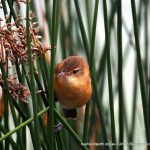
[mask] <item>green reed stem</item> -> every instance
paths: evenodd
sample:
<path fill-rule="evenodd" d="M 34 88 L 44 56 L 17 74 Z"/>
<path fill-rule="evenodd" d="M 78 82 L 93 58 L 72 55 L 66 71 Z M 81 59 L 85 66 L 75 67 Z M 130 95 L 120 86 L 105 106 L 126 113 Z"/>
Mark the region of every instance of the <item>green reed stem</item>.
<path fill-rule="evenodd" d="M 145 130 L 146 134 L 147 142 L 150 142 L 150 138 L 149 125 L 148 110 L 148 99 L 146 90 L 146 86 L 144 78 L 144 74 L 142 64 L 140 49 L 139 41 L 138 30 L 136 15 L 135 1 L 133 0 L 131 0 L 132 17 L 133 18 L 134 32 L 135 44 L 136 48 L 137 60 L 138 70 L 140 82 L 141 93 L 142 99 L 143 110 L 144 118 L 145 126 Z"/>
<path fill-rule="evenodd" d="M 88 142 L 88 138 L 89 134 L 88 129 L 89 131 L 89 116 L 90 104 L 90 100 L 86 105 L 85 112 L 84 121 L 83 134 L 83 139 L 82 137 L 83 142 Z"/>
<path fill-rule="evenodd" d="M 63 125 L 68 131 L 76 141 L 79 145 L 81 148 L 81 149 L 86 150 L 87 150 L 87 147 L 81 144 L 82 142 L 78 135 L 76 133 L 70 126 L 63 118 L 64 117 L 60 116 L 58 112 L 54 109 L 55 114 L 59 121 L 61 121 L 61 122 Z"/>
<path fill-rule="evenodd" d="M 16 15 L 14 10 L 12 4 L 11 0 L 7 0 L 7 2 L 9 6 L 11 13 L 14 19 L 15 21 L 16 19 Z"/>
<path fill-rule="evenodd" d="M 148 70 L 149 70 L 148 65 L 149 63 L 148 58 L 149 54 L 148 50 L 149 46 L 149 36 L 148 32 L 149 34 L 148 29 L 149 24 L 148 17 L 148 10 L 149 2 L 150 1 L 146 0 L 144 2 L 145 11 L 144 9 L 144 28 L 145 32 L 144 30 L 145 36 L 144 41 L 145 41 L 144 45 L 145 53 L 145 59 L 144 66 L 144 70 L 146 81 L 147 85 L 146 83 L 146 88 L 148 95 L 148 101 L 150 107 L 150 104 L 150 94 L 148 90 L 149 90 L 150 88 L 148 89 L 149 85 L 149 81 L 148 83 L 149 78 L 147 77 L 149 77 Z M 150 108 L 149 106 L 149 114 L 150 115 Z M 149 125 L 150 123 L 150 116 L 149 117 Z"/>
<path fill-rule="evenodd" d="M 91 21 L 92 23 L 91 19 L 91 15 L 92 16 L 90 12 L 91 11 L 90 8 L 90 1 L 85 0 L 86 12 L 86 17 L 88 28 L 88 33 L 89 41 L 92 42 L 90 41 L 92 36 L 91 33 L 91 27 L 92 29 Z"/>
<path fill-rule="evenodd" d="M 55 115 L 60 122 L 61 120 L 61 122 L 63 125 L 68 131 L 79 145 L 82 149 L 87 150 L 86 146 L 80 144 L 82 143 L 82 142 L 80 138 L 76 133 L 64 119 L 62 116 L 61 117 L 55 108 L 54 107 L 54 111 Z M 33 121 L 33 120 L 36 118 L 32 117 L 30 118 L 18 126 L 12 130 L 10 131 L 2 137 L 0 138 L 0 142 L 7 138 L 17 131 Z M 47 107 L 45 108 L 36 115 L 39 117 L 49 110 L 49 107 Z"/>
<path fill-rule="evenodd" d="M 32 117 L 30 118 L 21 124 L 17 126 L 17 127 L 10 131 L 0 138 L 0 143 L 2 141 L 13 134 L 14 133 L 25 126 L 31 122 L 36 118 Z M 39 112 L 37 116 L 39 117 L 40 116 L 46 112 L 48 111 L 49 107 L 46 108 Z"/>
<path fill-rule="evenodd" d="M 34 149 L 39 150 L 40 150 L 41 144 L 40 145 L 39 133 L 39 129 L 38 131 L 39 126 L 37 112 L 37 101 L 35 93 L 35 89 L 34 74 L 33 62 L 32 57 L 30 43 L 31 42 L 30 37 L 30 30 L 29 13 L 30 10 L 29 5 L 29 1 L 27 0 L 26 9 L 26 21 L 27 37 L 27 47 L 28 57 L 29 65 L 30 75 L 31 73 L 30 77 L 31 87 L 31 91 L 33 106 L 33 114 L 35 119 L 34 120 L 34 131 L 36 143 L 36 148 Z"/>
<path fill-rule="evenodd" d="M 49 7 L 50 9 L 50 0 L 45 0 L 45 8 L 46 12 L 45 16 L 46 14 L 46 18 L 48 25 L 48 29 L 50 38 L 51 38 L 52 33 L 51 28 L 52 23 L 51 20 L 51 14 L 50 16 L 51 13 Z M 51 40 L 52 39 L 50 39 L 50 40 Z"/>
<path fill-rule="evenodd" d="M 110 109 L 111 125 L 112 139 L 112 143 L 116 143 L 116 133 L 115 128 L 114 113 L 114 101 L 113 96 L 112 81 L 111 63 L 110 56 L 110 38 L 108 22 L 107 13 L 107 5 L 106 0 L 103 0 L 103 10 L 104 18 L 105 34 L 105 38 L 106 48 L 107 62 L 107 66 L 108 78 L 109 94 L 109 105 Z M 112 147 L 115 149 L 116 149 L 116 146 Z"/>
<path fill-rule="evenodd" d="M 135 45 L 133 41 L 132 35 L 134 34 L 133 31 L 133 30 L 132 28 L 130 32 L 124 20 L 122 20 L 122 24 L 125 30 L 127 35 L 128 35 L 128 42 L 126 44 L 125 48 L 124 57 L 123 57 L 125 61 L 127 58 L 130 50 L 130 46 L 136 47 L 135 46 Z M 138 33 L 140 37 L 141 22 L 142 18 L 141 13 L 142 15 L 143 8 L 142 10 L 143 6 L 142 8 L 143 4 L 142 6 L 143 1 L 140 1 L 138 9 L 137 17 L 138 29 Z M 124 63 L 125 65 L 125 62 Z"/>
<path fill-rule="evenodd" d="M 72 33 L 73 29 L 72 31 L 73 27 L 73 21 L 72 8 L 72 4 L 71 6 L 72 1 L 67 1 L 67 7 L 68 13 L 69 25 L 67 31 L 68 29 L 69 43 L 69 48 L 68 46 L 69 50 L 69 55 L 73 55 L 74 54 L 73 47 L 73 34 Z"/>
<path fill-rule="evenodd" d="M 100 118 L 102 129 L 102 133 L 104 134 L 102 134 L 104 142 L 107 143 L 108 143 L 107 133 L 105 124 L 104 119 L 104 117 L 102 111 L 103 109 L 102 104 L 98 91 L 97 86 L 97 82 L 95 72 L 95 70 L 90 68 L 90 69 L 92 72 L 91 71 L 93 86 L 93 92 L 95 96 L 98 110 Z M 78 2 L 78 0 L 74 0 L 74 2 L 75 4 L 78 17 L 80 28 L 81 33 L 84 46 L 88 60 L 89 60 L 89 48 L 87 38 L 84 27 L 82 19 L 80 10 Z M 105 146 L 105 149 L 109 149 L 109 146 Z"/>
<path fill-rule="evenodd" d="M 4 125 L 6 130 L 9 131 L 9 119 L 8 106 L 8 95 L 6 95 L 4 99 L 5 100 L 4 107 L 4 117 L 5 115 L 4 120 Z M 8 150 L 9 148 L 9 144 L 7 139 L 6 138 L 5 145 L 5 149 Z M 4 92 L 4 91 L 3 90 L 3 92 Z"/>
<path fill-rule="evenodd" d="M 130 142 L 133 142 L 134 135 L 135 131 L 135 127 L 136 115 L 136 111 L 137 97 L 138 83 L 138 78 L 137 69 L 137 65 L 135 65 L 134 76 L 134 82 L 133 93 L 133 97 L 132 112 L 131 125 L 129 139 Z M 133 146 L 130 146 L 130 150 L 134 149 L 133 148 Z"/>
<path fill-rule="evenodd" d="M 122 143 L 123 143 L 124 139 L 124 110 L 123 95 L 123 87 L 122 82 L 123 84 L 122 77 L 122 0 L 118 0 L 118 11 L 117 18 L 118 16 L 117 23 L 117 31 L 118 31 L 117 33 L 118 37 L 117 35 L 118 41 L 118 83 L 119 99 L 119 142 Z M 119 146 L 119 150 L 123 150 L 123 145 L 121 146 Z"/>
<path fill-rule="evenodd" d="M 9 142 L 12 146 L 14 150 L 19 150 L 19 148 L 17 144 L 15 142 L 11 137 L 9 137 L 7 138 Z M 0 125 L 0 130 L 1 130 L 3 134 L 7 134 L 8 132 L 5 127 L 1 124 Z M 8 143 L 8 145 L 9 145 L 9 144 Z M 5 148 L 6 148 L 6 147 L 5 146 Z"/>
<path fill-rule="evenodd" d="M 59 131 L 55 134 L 57 143 L 58 149 L 63 150 L 65 150 L 64 142 L 62 137 L 62 133 L 63 132 Z M 55 124 L 56 126 L 59 122 L 55 117 Z M 55 105 L 55 107 L 56 107 L 56 106 Z"/>
<path fill-rule="evenodd" d="M 5 1 L 1 1 L 4 12 L 5 18 L 6 20 L 8 12 L 7 10 L 7 7 Z"/>
<path fill-rule="evenodd" d="M 65 25 L 64 18 L 60 13 L 61 17 L 60 15 L 60 37 L 61 41 L 60 39 L 61 45 L 62 53 L 62 57 L 64 60 L 67 56 L 66 47 L 65 39 L 66 41 L 67 36 L 66 32 L 67 32 Z"/>
<path fill-rule="evenodd" d="M 78 0 L 74 0 L 75 6 L 76 6 L 76 10 L 78 17 L 80 28 L 81 33 L 83 41 L 84 41 L 83 44 L 84 42 L 84 46 L 88 61 L 89 61 L 90 57 L 89 50 L 89 46 L 86 34 L 85 29 L 83 23 L 81 14 L 78 2 Z"/>
<path fill-rule="evenodd" d="M 114 22 L 114 18 L 117 8 L 117 1 L 113 2 L 113 3 L 111 7 L 109 19 L 108 22 L 109 20 L 109 34 L 111 37 L 111 32 Z M 106 47 L 106 43 L 105 41 L 104 45 L 102 57 L 103 58 L 99 60 L 99 65 L 98 72 L 102 72 L 99 70 L 103 69 L 104 63 L 105 63 L 106 55 L 106 49 L 105 51 Z M 99 81 L 99 78 L 98 79 Z"/>
<path fill-rule="evenodd" d="M 97 18 L 99 0 L 95 0 L 95 5 L 93 21 L 92 34 L 91 44 L 90 57 L 90 68 L 93 69 L 94 62 L 94 58 L 95 44 L 95 34 L 96 32 Z M 88 129 L 89 115 L 90 103 L 89 101 L 86 105 L 85 114 L 84 124 L 83 135 L 83 141 L 86 142 L 87 142 L 88 138 L 88 132 L 89 134 Z"/>
<path fill-rule="evenodd" d="M 92 36 L 91 43 L 90 58 L 90 67 L 92 70 L 94 63 L 94 59 L 95 45 L 96 30 L 97 22 L 97 16 L 98 12 L 99 0 L 95 0 L 95 10 L 94 8 L 95 12 L 94 10 L 94 16 L 92 28 Z"/>
<path fill-rule="evenodd" d="M 51 41 L 52 48 L 51 51 L 51 57 L 50 74 L 50 79 L 48 85 L 49 90 L 50 88 L 50 95 L 48 100 L 50 108 L 48 112 L 48 123 L 47 134 L 48 134 L 50 138 L 49 145 L 50 145 L 52 150 L 54 149 L 54 129 L 53 131 L 54 123 L 54 114 L 53 110 L 54 106 L 54 72 L 55 58 L 56 52 L 57 36 L 57 31 L 58 25 L 57 16 L 58 18 L 57 13 L 58 9 L 57 9 L 59 0 L 53 0 L 53 6 L 52 23 L 52 27 L 51 32 L 52 30 Z"/>
<path fill-rule="evenodd" d="M 144 46 L 146 47 L 144 47 L 145 51 L 145 57 L 144 68 L 146 80 L 148 81 L 148 50 L 149 42 L 148 27 L 149 24 L 148 19 L 148 8 L 149 2 L 150 1 L 146 0 L 144 2 L 144 8 L 145 6 L 144 13 L 144 28 L 145 32 L 144 30 L 145 36 L 145 40 L 144 38 L 145 42 Z M 146 87 L 148 92 L 148 85 Z"/>
<path fill-rule="evenodd" d="M 29 110 L 28 105 L 20 103 L 20 105 L 18 105 L 16 101 L 13 101 L 14 105 L 18 111 L 20 115 L 21 115 L 24 120 L 26 119 L 25 113 L 22 111 L 25 110 L 26 111 L 26 115 L 27 113 L 29 118 L 30 114 Z M 16 60 L 15 65 L 16 63 L 16 68 L 18 79 L 20 83 L 25 83 L 23 81 L 23 77 L 22 77 L 18 61 L 16 57 L 15 58 Z M 12 14 L 15 21 L 17 19 L 17 15 L 16 15 L 14 10 L 13 7 L 12 3 L 9 1 L 8 0 L 9 7 L 12 13 L 13 12 Z M 33 139 L 33 134 L 31 134 L 31 135 Z M 33 145 L 37 145 L 34 143 L 33 143 Z M 34 133 L 33 132 L 33 131 L 30 132 Z M 31 127 L 30 125 L 29 127 Z M 31 128 L 29 129 L 31 130 Z M 32 141 L 34 142 L 34 140 Z M 15 54 L 14 55 L 15 57 Z"/>
<path fill-rule="evenodd" d="M 6 77 L 6 73 L 3 65 L 1 61 L 0 63 L 1 69 L 4 80 L 4 85 L 5 83 L 6 92 L 5 90 L 7 97 L 8 95 L 7 99 L 8 97 L 8 102 L 9 102 L 12 114 L 14 123 L 16 127 L 18 124 L 17 115 L 16 114 L 13 103 L 13 100 L 10 95 L 9 90 L 9 86 L 8 81 Z M 24 150 L 24 146 L 22 141 L 19 141 L 19 145 L 22 150 Z M 20 138 L 21 138 L 21 131 L 18 131 L 17 133 L 17 137 Z M 8 107 L 6 108 L 7 110 L 8 112 Z"/>

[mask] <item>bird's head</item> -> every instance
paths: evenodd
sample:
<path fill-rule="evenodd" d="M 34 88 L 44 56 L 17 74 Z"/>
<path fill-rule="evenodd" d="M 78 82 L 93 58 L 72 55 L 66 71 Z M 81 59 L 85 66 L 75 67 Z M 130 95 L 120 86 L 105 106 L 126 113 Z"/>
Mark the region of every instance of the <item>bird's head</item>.
<path fill-rule="evenodd" d="M 83 80 L 87 78 L 89 78 L 90 74 L 88 65 L 84 59 L 82 57 L 78 56 L 71 56 L 69 57 L 60 63 L 56 65 L 55 70 L 55 79 L 59 82 L 65 84 L 63 83 L 70 84 L 71 84 L 70 86 L 76 85 L 77 84 Z"/>

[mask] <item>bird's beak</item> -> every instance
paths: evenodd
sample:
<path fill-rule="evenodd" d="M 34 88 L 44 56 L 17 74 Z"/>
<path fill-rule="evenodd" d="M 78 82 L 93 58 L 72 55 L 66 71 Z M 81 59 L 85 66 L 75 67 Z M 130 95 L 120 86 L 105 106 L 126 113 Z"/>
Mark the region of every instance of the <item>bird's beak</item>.
<path fill-rule="evenodd" d="M 62 72 L 58 74 L 57 77 L 60 78 L 58 77 L 63 77 L 65 74 L 65 72 Z"/>

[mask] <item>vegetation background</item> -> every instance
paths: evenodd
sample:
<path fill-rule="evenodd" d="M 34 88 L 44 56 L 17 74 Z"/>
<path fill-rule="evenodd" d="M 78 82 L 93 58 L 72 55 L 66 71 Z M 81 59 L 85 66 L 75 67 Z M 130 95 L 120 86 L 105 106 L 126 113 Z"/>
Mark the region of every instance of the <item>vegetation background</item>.
<path fill-rule="evenodd" d="M 142 150 L 149 149 L 148 145 L 150 141 L 150 114 L 149 61 L 149 9 L 150 5 L 148 0 L 129 0 L 125 1 L 119 0 L 85 0 L 81 1 L 77 0 L 46 0 L 42 1 L 38 0 L 0 0 L 0 67 L 1 71 L 0 78 L 1 91 L 0 112 L 0 150 L 18 149 L 17 150 L 33 149 L 37 150 L 41 149 L 48 150 L 59 149 L 57 150 L 96 149 L 120 149 L 137 149 Z M 86 106 L 78 110 L 78 116 L 77 120 L 66 120 L 63 116 L 61 107 L 58 102 L 55 104 L 53 76 L 55 64 L 58 62 L 71 55 L 80 55 L 86 58 L 90 67 L 93 89 L 91 100 Z"/>

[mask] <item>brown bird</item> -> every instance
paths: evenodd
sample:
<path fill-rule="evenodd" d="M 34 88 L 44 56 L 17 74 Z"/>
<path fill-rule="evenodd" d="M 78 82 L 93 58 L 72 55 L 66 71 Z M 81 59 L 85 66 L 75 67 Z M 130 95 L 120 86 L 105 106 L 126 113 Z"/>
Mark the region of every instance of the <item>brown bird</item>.
<path fill-rule="evenodd" d="M 76 108 L 82 107 L 84 105 L 89 101 L 92 91 L 90 74 L 89 67 L 85 60 L 82 57 L 78 56 L 70 56 L 61 62 L 56 65 L 55 70 L 54 82 L 55 94 L 58 99 L 62 105 L 64 109 L 64 113 L 66 118 L 72 118 L 76 117 Z"/>

